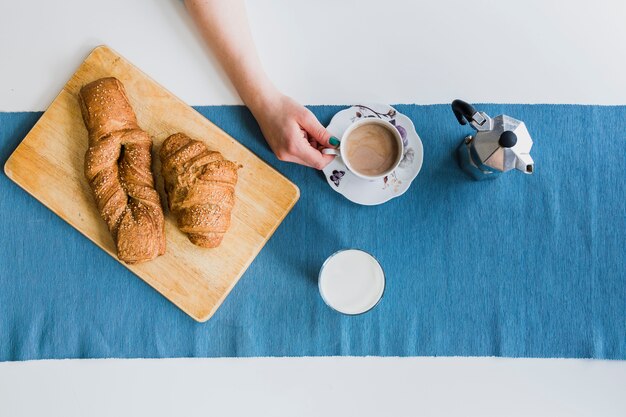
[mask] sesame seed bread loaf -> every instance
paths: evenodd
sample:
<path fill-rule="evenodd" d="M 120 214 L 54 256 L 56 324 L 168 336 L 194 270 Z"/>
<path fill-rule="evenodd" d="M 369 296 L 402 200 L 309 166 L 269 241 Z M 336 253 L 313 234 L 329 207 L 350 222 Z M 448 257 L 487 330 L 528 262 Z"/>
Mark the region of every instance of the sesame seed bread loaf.
<path fill-rule="evenodd" d="M 162 145 L 160 152 L 162 171 L 170 209 L 176 218 L 179 229 L 186 234 L 191 242 L 202 247 L 209 248 L 218 247 L 230 225 L 231 213 L 235 200 L 235 187 L 238 177 L 238 165 L 225 159 L 219 152 L 208 150 L 204 143 L 190 138 L 186 134 L 178 133 L 167 138 Z"/>
<path fill-rule="evenodd" d="M 165 253 L 165 241 L 164 218 L 159 196 L 154 187 L 154 180 L 151 169 L 151 156 L 152 138 L 138 126 L 135 114 L 128 100 L 122 83 L 114 78 L 101 78 L 82 87 L 79 96 L 83 119 L 89 135 L 89 144 L 84 163 L 84 172 L 93 192 L 99 213 L 107 225 L 116 245 L 118 258 L 126 263 L 133 264 L 151 260 Z"/>

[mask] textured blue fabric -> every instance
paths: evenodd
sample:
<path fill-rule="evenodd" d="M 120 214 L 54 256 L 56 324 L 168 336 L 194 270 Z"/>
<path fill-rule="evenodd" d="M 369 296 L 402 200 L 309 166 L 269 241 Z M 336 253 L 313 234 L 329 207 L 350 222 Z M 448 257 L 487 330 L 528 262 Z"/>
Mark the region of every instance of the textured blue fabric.
<path fill-rule="evenodd" d="M 202 107 L 198 110 L 296 183 L 301 188 L 301 199 L 211 320 L 198 324 L 5 177 L 0 175 L 0 361 L 50 358 L 272 356 L 332 355 L 570 357 L 626 359 L 626 107 L 551 105 L 480 105 L 491 115 L 506 113 L 525 121 L 535 141 L 532 155 L 536 163 L 536 173 L 529 177 L 513 171 L 494 181 L 472 182 L 458 169 L 452 153 L 469 129 L 457 125 L 448 106 L 397 105 L 398 110 L 412 117 L 426 150 L 422 171 L 406 194 L 379 207 L 358 207 L 330 189 L 320 172 L 280 162 L 271 154 L 248 110 L 234 106 Z M 378 256 L 388 276 L 385 297 L 376 309 L 359 317 L 344 317 L 326 307 L 317 293 L 316 275 L 325 257 L 345 246 L 362 248 Z M 41 113 L 0 113 L 0 162 L 4 163 Z M 325 125 L 341 106 L 318 106 L 311 109 Z"/>

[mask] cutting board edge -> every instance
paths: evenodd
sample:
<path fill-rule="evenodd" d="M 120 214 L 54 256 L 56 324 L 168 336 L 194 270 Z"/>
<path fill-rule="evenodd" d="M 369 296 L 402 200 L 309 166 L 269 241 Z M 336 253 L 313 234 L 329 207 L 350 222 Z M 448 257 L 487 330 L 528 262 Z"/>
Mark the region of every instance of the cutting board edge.
<path fill-rule="evenodd" d="M 17 147 L 11 154 L 5 163 L 3 169 L 6 176 L 14 183 L 46 208 L 51 211 L 57 216 L 106 253 L 132 273 L 143 281 L 195 320 L 201 323 L 208 321 L 215 313 L 247 270 L 251 264 L 270 239 L 300 198 L 300 188 L 295 184 L 287 179 L 288 182 L 294 192 L 293 198 L 291 200 L 283 215 L 275 225 L 273 229 L 269 231 L 267 237 L 240 271 L 236 278 L 232 281 L 228 288 L 206 314 L 197 314 L 191 311 L 181 304 L 174 301 L 160 290 L 154 284 L 135 272 L 126 264 L 118 259 L 116 255 L 105 248 L 98 242 L 92 238 L 51 206 L 47 204 L 25 186 L 14 174 L 13 167 L 15 155 L 21 152 L 20 148 L 25 140 L 30 134 L 30 130 Z M 35 128 L 35 124 L 31 130 Z"/>
<path fill-rule="evenodd" d="M 299 199 L 300 195 L 299 187 L 292 183 L 295 193 L 294 197 L 291 201 L 289 207 L 285 210 L 284 214 L 269 233 L 267 237 L 259 247 L 255 253 L 243 267 L 236 278 L 232 281 L 228 288 L 218 300 L 206 314 L 197 314 L 180 305 L 164 294 L 150 282 L 134 271 L 126 264 L 118 259 L 115 254 L 109 251 L 67 219 L 54 209 L 41 200 L 21 183 L 18 179 L 14 177 L 13 172 L 10 168 L 12 164 L 13 155 L 18 152 L 17 148 L 11 155 L 4 166 L 4 171 L 8 178 L 37 201 L 94 244 L 120 264 L 155 290 L 199 323 L 203 323 L 207 321 L 212 317 L 222 304 L 258 255 L 293 208 Z"/>
<path fill-rule="evenodd" d="M 57 211 L 45 203 L 28 189 L 17 179 L 13 177 L 12 172 L 9 174 L 7 171 L 7 167 L 11 161 L 13 153 L 7 162 L 4 168 L 5 172 L 11 181 L 13 182 L 47 209 L 51 211 L 58 217 L 103 251 L 129 271 L 134 275 L 160 294 L 177 307 L 196 321 L 201 322 L 207 321 L 214 313 L 224 300 L 220 299 L 218 303 L 216 303 L 215 308 L 211 310 L 211 313 L 203 319 L 204 316 L 191 311 L 181 304 L 173 300 L 165 294 L 152 283 L 134 271 L 125 263 L 118 259 L 116 255 L 105 248 L 99 243 L 82 231 Z M 244 273 L 248 266 L 242 270 L 240 277 Z M 239 276 L 236 281 L 238 282 Z"/>
<path fill-rule="evenodd" d="M 290 213 L 300 197 L 300 191 L 299 187 L 290 181 L 289 181 L 293 186 L 295 193 L 294 197 L 290 202 L 290 204 L 285 211 L 284 214 L 276 224 L 274 228 L 268 233 L 267 237 L 258 248 L 258 249 L 243 267 L 238 275 L 224 293 L 218 300 L 205 316 L 201 316 L 197 317 L 187 313 L 195 320 L 201 323 L 208 321 L 215 313 L 230 294 L 232 290 L 238 283 L 241 278 L 247 271 L 249 267 L 270 239 L 289 213 Z"/>

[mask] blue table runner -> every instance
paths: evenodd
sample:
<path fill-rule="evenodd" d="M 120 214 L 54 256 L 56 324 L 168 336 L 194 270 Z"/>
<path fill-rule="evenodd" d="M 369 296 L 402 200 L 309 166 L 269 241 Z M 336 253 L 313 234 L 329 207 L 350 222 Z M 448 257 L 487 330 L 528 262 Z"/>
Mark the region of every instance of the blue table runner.
<path fill-rule="evenodd" d="M 458 125 L 447 105 L 399 105 L 395 107 L 413 120 L 425 148 L 423 169 L 405 195 L 374 208 L 355 205 L 330 189 L 320 172 L 275 160 L 248 110 L 238 106 L 198 107 L 200 112 L 299 185 L 302 197 L 212 319 L 200 325 L 1 174 L 0 179 L 0 361 L 58 358 L 376 355 L 387 356 L 469 356 L 626 358 L 626 106 L 530 105 L 488 105 L 478 106 L 491 115 L 505 113 L 525 121 L 535 141 L 532 153 L 537 169 L 531 177 L 512 171 L 493 181 L 473 182 L 457 167 L 453 151 L 470 129 Z M 328 255 L 344 247 L 359 247 L 376 255 L 387 273 L 386 297 L 373 311 L 358 317 L 344 317 L 325 306 L 318 294 L 316 278 L 319 267 Z M 0 161 L 2 165 L 42 113 L 0 113 Z M 312 106 L 312 110 L 325 125 L 342 106 Z"/>

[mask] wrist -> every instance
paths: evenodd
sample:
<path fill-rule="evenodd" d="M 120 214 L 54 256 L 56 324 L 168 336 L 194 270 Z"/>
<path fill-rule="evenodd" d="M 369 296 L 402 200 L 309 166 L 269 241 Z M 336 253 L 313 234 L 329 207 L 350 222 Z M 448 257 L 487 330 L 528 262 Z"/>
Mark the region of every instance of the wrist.
<path fill-rule="evenodd" d="M 254 88 L 250 88 L 240 94 L 241 97 L 244 103 L 255 116 L 265 108 L 271 107 L 274 102 L 282 95 L 278 89 L 268 80 L 257 84 L 256 84 Z"/>

